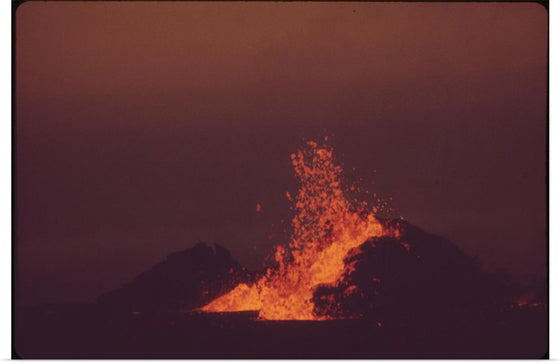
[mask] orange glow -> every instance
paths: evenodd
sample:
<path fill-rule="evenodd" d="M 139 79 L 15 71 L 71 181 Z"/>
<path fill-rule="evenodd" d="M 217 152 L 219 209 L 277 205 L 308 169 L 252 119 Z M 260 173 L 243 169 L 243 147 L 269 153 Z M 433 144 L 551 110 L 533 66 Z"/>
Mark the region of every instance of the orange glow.
<path fill-rule="evenodd" d="M 326 320 L 332 317 L 317 315 L 312 299 L 317 285 L 334 285 L 342 279 L 345 273 L 350 267 L 345 267 L 344 260 L 349 251 L 365 242 L 368 238 L 386 235 L 396 236 L 397 231 L 386 231 L 374 215 L 378 210 L 374 207 L 369 207 L 366 202 L 348 199 L 342 187 L 342 168 L 334 162 L 332 148 L 309 141 L 306 149 L 291 155 L 292 163 L 300 185 L 297 196 L 286 195 L 292 201 L 295 214 L 292 220 L 293 234 L 287 246 L 277 245 L 274 258 L 278 265 L 278 269 L 270 269 L 252 285 L 241 284 L 228 293 L 216 299 L 199 310 L 209 312 L 259 311 L 259 318 L 267 320 Z"/>
<path fill-rule="evenodd" d="M 531 302 L 525 299 L 521 299 L 516 302 L 515 301 L 515 306 L 520 307 L 538 307 L 543 305 L 543 303 L 534 301 L 535 302 Z"/>
<path fill-rule="evenodd" d="M 261 210 L 261 206 L 258 202 L 256 205 L 256 212 L 260 212 Z"/>

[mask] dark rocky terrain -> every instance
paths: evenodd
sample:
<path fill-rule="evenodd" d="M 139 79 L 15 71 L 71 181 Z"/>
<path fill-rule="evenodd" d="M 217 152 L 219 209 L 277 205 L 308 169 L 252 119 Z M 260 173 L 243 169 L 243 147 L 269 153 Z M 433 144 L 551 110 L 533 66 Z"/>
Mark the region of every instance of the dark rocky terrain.
<path fill-rule="evenodd" d="M 250 281 L 251 275 L 237 261 L 233 259 L 229 251 L 216 243 L 213 248 L 203 243 L 198 243 L 193 248 L 170 254 L 167 259 L 141 274 L 132 281 L 115 290 L 102 295 L 98 298 L 97 303 L 105 309 L 121 313 L 140 312 L 144 314 L 154 314 L 164 311 L 191 310 L 202 306 L 216 297 L 225 293 L 234 288 L 238 283 Z"/>
<path fill-rule="evenodd" d="M 475 259 L 464 254 L 447 239 L 427 233 L 401 220 L 383 222 L 401 231 L 400 239 L 384 238 L 370 239 L 347 255 L 347 264 L 354 267 L 337 287 L 319 287 L 314 296 L 317 310 L 342 319 L 322 322 L 296 321 L 258 321 L 254 312 L 205 314 L 192 311 L 231 289 L 240 282 L 249 282 L 256 276 L 248 272 L 223 248 L 199 244 L 185 251 L 172 254 L 166 259 L 121 288 L 103 295 L 95 303 L 79 305 L 48 305 L 17 308 L 14 312 L 14 355 L 26 358 L 539 358 L 548 355 L 548 301 L 546 287 L 521 287 L 511 282 L 506 273 L 486 273 Z"/>

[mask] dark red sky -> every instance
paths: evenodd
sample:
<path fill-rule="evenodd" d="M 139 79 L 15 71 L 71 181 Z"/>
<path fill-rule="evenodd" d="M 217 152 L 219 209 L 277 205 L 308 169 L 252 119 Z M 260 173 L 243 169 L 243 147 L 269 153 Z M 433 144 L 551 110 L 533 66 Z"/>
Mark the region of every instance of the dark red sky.
<path fill-rule="evenodd" d="M 545 274 L 546 248 L 545 142 L 546 138 L 547 12 L 537 4 L 455 3 L 334 3 L 56 2 L 26 2 L 16 12 L 17 241 L 18 297 L 25 303 L 91 300 L 102 292 L 113 289 L 165 257 L 168 253 L 192 246 L 198 240 L 222 243 L 244 264 L 256 268 L 272 245 L 266 238 L 282 218 L 291 218 L 284 192 L 297 189 L 289 157 L 305 140 L 329 134 L 339 158 L 373 186 L 401 215 L 427 231 L 447 236 L 490 268 L 505 267 L 517 277 Z M 255 213 L 256 203 L 263 205 L 260 214 Z"/>

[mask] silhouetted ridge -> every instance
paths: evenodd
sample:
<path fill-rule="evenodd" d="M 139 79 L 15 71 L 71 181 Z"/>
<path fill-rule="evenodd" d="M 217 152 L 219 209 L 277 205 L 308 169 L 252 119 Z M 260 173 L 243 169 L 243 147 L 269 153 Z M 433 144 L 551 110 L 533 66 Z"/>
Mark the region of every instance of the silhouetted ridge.
<path fill-rule="evenodd" d="M 449 318 L 479 319 L 493 310 L 513 305 L 525 293 L 516 285 L 511 283 L 507 274 L 503 272 L 493 273 L 483 270 L 476 258 L 464 254 L 459 248 L 446 238 L 426 232 L 402 219 L 381 221 L 385 228 L 397 230 L 399 238 L 384 237 L 372 238 L 347 253 L 345 260 L 347 271 L 342 281 L 335 286 L 319 286 L 312 297 L 318 314 L 337 318 L 369 318 L 393 325 L 408 325 L 430 320 L 428 327 L 447 324 Z M 190 249 L 170 254 L 167 259 L 137 277 L 131 282 L 116 290 L 100 296 L 98 302 L 106 307 L 133 312 L 158 312 L 162 310 L 192 310 L 203 306 L 219 296 L 228 292 L 241 282 L 250 283 L 256 275 L 248 272 L 233 258 L 228 250 L 218 245 L 212 248 L 202 242 Z"/>
<path fill-rule="evenodd" d="M 247 274 L 244 269 L 237 261 L 233 259 L 229 251 L 217 244 L 213 248 L 203 243 L 198 243 L 193 248 L 178 252 L 171 253 L 163 262 L 157 264 L 149 270 L 141 274 L 131 282 L 114 291 L 101 295 L 97 302 L 109 308 L 134 312 L 154 312 L 162 310 L 192 309 L 200 306 L 235 287 L 239 282 L 247 280 Z"/>
<path fill-rule="evenodd" d="M 548 286 L 544 283 L 528 287 L 522 291 L 510 283 L 506 273 L 485 273 L 476 260 L 463 253 L 447 239 L 427 233 L 403 220 L 381 220 L 384 227 L 399 230 L 398 238 L 371 238 L 348 253 L 345 259 L 347 271 L 337 286 L 319 286 L 313 296 L 316 310 L 342 320 L 310 321 L 261 321 L 246 312 L 208 314 L 185 312 L 203 306 L 218 296 L 228 292 L 240 282 L 251 282 L 256 275 L 247 273 L 225 248 L 200 244 L 184 251 L 170 254 L 166 259 L 119 289 L 101 296 L 98 304 L 78 305 L 51 305 L 19 308 L 15 317 L 18 326 L 14 336 L 14 349 L 25 358 L 195 358 L 250 359 L 269 358 L 308 359 L 435 358 L 547 358 L 548 338 Z"/>
<path fill-rule="evenodd" d="M 510 283 L 506 276 L 484 271 L 476 258 L 464 254 L 450 241 L 442 237 L 427 233 L 403 220 L 386 220 L 383 224 L 400 232 L 400 238 L 379 237 L 370 239 L 348 253 L 345 262 L 349 269 L 342 282 L 335 287 L 330 286 L 320 287 L 315 292 L 314 299 L 317 311 L 337 317 L 364 317 L 395 325 L 417 322 L 429 321 L 429 327 L 448 324 L 448 319 L 482 317 L 496 307 L 512 300 L 519 293 L 518 288 Z"/>

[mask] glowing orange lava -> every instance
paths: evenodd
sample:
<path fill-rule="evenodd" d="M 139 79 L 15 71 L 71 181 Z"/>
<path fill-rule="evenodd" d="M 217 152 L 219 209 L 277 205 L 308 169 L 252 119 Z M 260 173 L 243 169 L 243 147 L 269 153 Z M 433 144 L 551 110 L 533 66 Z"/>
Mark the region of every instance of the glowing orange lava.
<path fill-rule="evenodd" d="M 342 168 L 334 163 L 332 148 L 309 141 L 306 149 L 291 155 L 292 163 L 300 183 L 298 194 L 293 201 L 296 214 L 292 220 L 293 232 L 289 246 L 277 246 L 274 258 L 278 264 L 278 269 L 270 269 L 252 285 L 240 284 L 230 292 L 216 299 L 199 310 L 208 312 L 259 311 L 259 318 L 269 320 L 325 320 L 331 317 L 319 315 L 314 311 L 313 295 L 318 285 L 334 285 L 342 279 L 346 268 L 343 260 L 349 251 L 365 242 L 368 238 L 386 235 L 395 236 L 396 231 L 386 231 L 374 215 L 378 210 L 374 207 L 368 208 L 367 203 L 356 201 L 351 202 L 345 194 L 341 185 Z"/>

